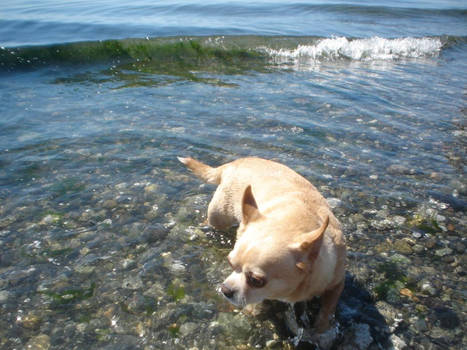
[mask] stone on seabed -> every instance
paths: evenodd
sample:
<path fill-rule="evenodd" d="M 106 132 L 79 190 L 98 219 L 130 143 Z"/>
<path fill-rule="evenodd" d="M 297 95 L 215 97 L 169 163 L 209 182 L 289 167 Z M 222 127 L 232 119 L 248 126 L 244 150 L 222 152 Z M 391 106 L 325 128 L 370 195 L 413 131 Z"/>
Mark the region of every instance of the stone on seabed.
<path fill-rule="evenodd" d="M 407 348 L 407 345 L 404 340 L 401 339 L 401 338 L 394 334 L 392 334 L 390 338 L 394 350 L 402 350 Z"/>
<path fill-rule="evenodd" d="M 28 341 L 25 347 L 25 349 L 32 350 L 48 350 L 50 347 L 50 338 L 48 335 L 44 334 L 39 334 Z"/>

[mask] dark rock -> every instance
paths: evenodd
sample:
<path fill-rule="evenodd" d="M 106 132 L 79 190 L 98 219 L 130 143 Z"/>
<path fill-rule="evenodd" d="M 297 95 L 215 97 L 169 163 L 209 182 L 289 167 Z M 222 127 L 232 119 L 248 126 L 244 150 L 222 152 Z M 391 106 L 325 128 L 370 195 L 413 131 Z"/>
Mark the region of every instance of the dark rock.
<path fill-rule="evenodd" d="M 436 319 L 440 322 L 440 326 L 445 329 L 453 329 L 459 326 L 460 322 L 459 318 L 456 313 L 452 310 L 447 308 L 441 307 L 439 308 L 435 308 L 434 310 Z"/>
<path fill-rule="evenodd" d="M 459 211 L 464 211 L 467 207 L 467 201 L 457 198 L 451 195 L 447 195 L 436 191 L 428 191 L 428 194 L 433 197 L 433 198 L 445 203 L 449 204 L 454 210 Z"/>

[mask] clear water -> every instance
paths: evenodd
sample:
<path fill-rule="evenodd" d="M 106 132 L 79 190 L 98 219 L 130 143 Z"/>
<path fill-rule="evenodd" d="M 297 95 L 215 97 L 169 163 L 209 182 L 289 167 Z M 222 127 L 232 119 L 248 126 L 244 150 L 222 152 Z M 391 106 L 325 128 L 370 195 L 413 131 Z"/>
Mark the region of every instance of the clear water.
<path fill-rule="evenodd" d="M 462 333 L 465 322 L 465 240 L 466 224 L 465 141 L 467 61 L 467 7 L 461 1 L 377 2 L 259 1 L 206 2 L 90 1 L 42 1 L 36 4 L 20 1 L 3 3 L 0 12 L 0 254 L 0 348 L 10 349 L 43 344 L 52 348 L 241 348 L 290 345 L 287 333 L 269 317 L 251 317 L 235 311 L 215 293 L 216 286 L 230 271 L 225 259 L 235 234 L 214 232 L 202 226 L 212 187 L 201 184 L 178 163 L 175 156 L 192 156 L 214 165 L 249 155 L 279 160 L 308 178 L 328 197 L 345 230 L 350 252 L 349 273 L 372 297 L 390 332 L 410 346 L 464 348 Z M 352 344 L 346 336 L 357 322 L 366 322 L 363 311 L 348 312 L 356 293 L 348 289 L 339 310 L 342 335 L 336 347 Z M 397 340 L 379 338 L 374 332 L 371 340 L 385 349 Z M 394 319 L 384 314 L 382 304 L 394 311 Z M 398 275 L 383 269 L 396 263 Z M 447 309 L 451 322 L 440 316 Z"/>

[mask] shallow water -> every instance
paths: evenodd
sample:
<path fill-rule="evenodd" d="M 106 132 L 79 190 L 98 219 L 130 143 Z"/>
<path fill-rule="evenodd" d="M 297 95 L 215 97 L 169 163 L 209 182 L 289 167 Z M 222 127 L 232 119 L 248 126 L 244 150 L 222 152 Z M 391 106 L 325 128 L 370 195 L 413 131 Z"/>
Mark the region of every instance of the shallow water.
<path fill-rule="evenodd" d="M 31 346 L 54 349 L 69 348 L 148 349 L 171 348 L 291 348 L 295 345 L 311 347 L 312 331 L 305 329 L 301 345 L 296 335 L 300 327 L 290 318 L 291 310 L 278 303 L 266 303 L 266 310 L 257 317 L 242 314 L 217 295 L 216 287 L 230 272 L 225 257 L 233 245 L 234 232 L 214 232 L 203 224 L 213 186 L 201 184 L 175 158 L 190 155 L 214 166 L 244 156 L 258 156 L 284 162 L 314 183 L 329 201 L 344 228 L 349 250 L 347 286 L 338 309 L 339 331 L 330 336 L 335 348 L 371 348 L 459 349 L 465 347 L 465 234 L 466 230 L 465 135 L 467 56 L 465 29 L 458 22 L 444 32 L 428 33 L 429 20 L 417 29 L 418 36 L 379 33 L 377 28 L 363 36 L 350 30 L 339 38 L 317 32 L 299 37 L 270 37 L 260 30 L 248 29 L 249 36 L 231 36 L 187 37 L 61 43 L 57 36 L 45 46 L 10 47 L 0 50 L 0 298 L 0 348 L 10 349 Z M 376 21 L 378 14 L 358 7 L 354 10 Z M 442 13 L 465 18 L 465 10 L 450 12 L 435 6 Z M 291 34 L 286 26 L 277 26 L 280 35 Z M 383 13 L 406 13 L 400 6 Z M 18 46 L 30 43 L 21 39 Z"/>

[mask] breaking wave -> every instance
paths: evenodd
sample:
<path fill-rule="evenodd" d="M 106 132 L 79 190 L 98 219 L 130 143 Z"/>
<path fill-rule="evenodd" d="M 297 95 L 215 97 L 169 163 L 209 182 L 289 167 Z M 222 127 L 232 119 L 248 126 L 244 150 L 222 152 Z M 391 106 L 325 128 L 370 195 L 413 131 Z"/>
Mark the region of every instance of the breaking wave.
<path fill-rule="evenodd" d="M 220 73 L 234 73 L 247 70 L 260 70 L 286 66 L 295 67 L 303 65 L 316 65 L 324 62 L 343 61 L 370 61 L 381 60 L 390 61 L 402 59 L 427 58 L 437 57 L 447 48 L 454 46 L 467 44 L 467 37 L 455 37 L 451 36 L 414 38 L 410 37 L 389 39 L 377 37 L 369 38 L 358 38 L 336 37 L 332 38 L 310 37 L 250 36 L 212 36 L 208 37 L 196 36 L 189 37 L 155 38 L 111 40 L 13 48 L 0 48 L 0 71 L 13 71 L 17 69 L 36 69 L 41 67 L 50 66 L 111 63 L 115 65 L 129 64 L 139 68 L 151 66 L 158 68 L 153 72 L 161 72 L 166 68 L 168 75 L 172 69 L 186 68 L 191 70 L 212 71 Z"/>
<path fill-rule="evenodd" d="M 393 60 L 411 58 L 431 57 L 438 56 L 444 46 L 440 38 L 407 38 L 387 39 L 378 37 L 363 39 L 356 39 L 352 40 L 345 37 L 337 37 L 323 39 L 312 45 L 299 45 L 294 49 L 274 49 L 264 48 L 268 55 L 272 57 L 275 63 L 308 64 L 325 61 L 332 61 L 344 59 L 361 61 L 384 60 Z"/>

